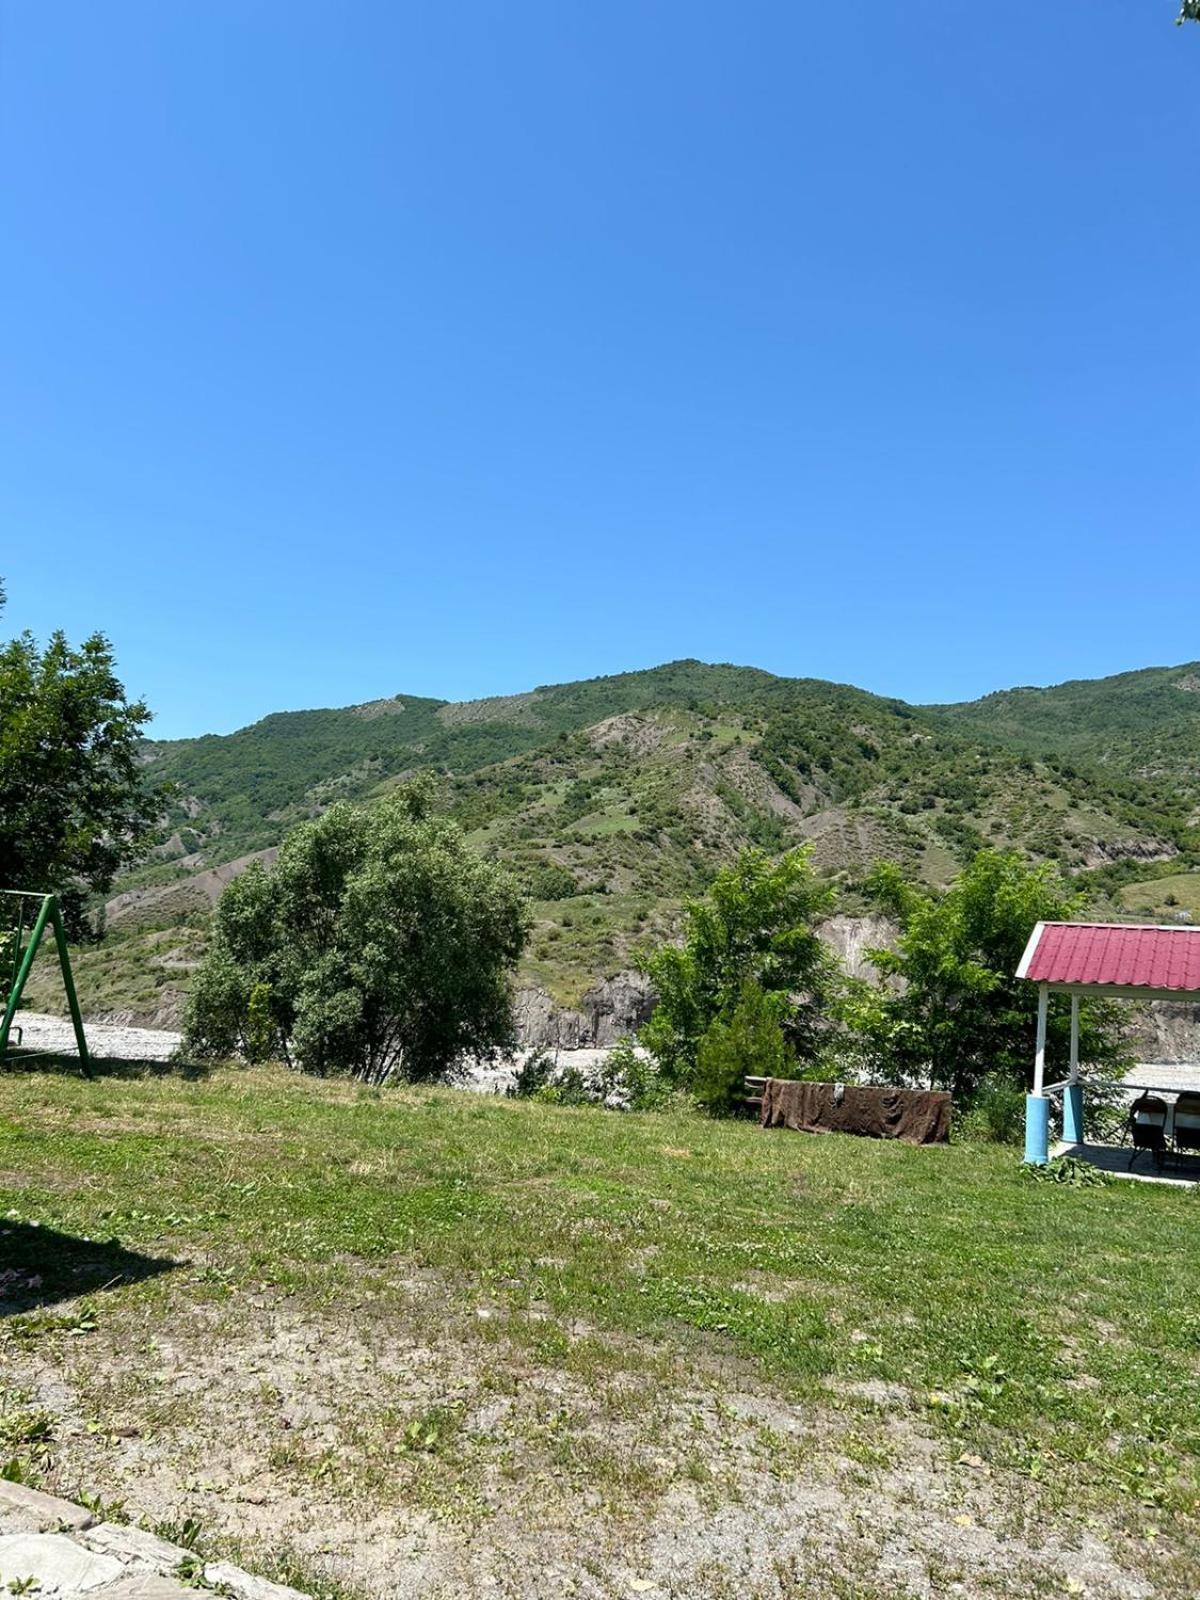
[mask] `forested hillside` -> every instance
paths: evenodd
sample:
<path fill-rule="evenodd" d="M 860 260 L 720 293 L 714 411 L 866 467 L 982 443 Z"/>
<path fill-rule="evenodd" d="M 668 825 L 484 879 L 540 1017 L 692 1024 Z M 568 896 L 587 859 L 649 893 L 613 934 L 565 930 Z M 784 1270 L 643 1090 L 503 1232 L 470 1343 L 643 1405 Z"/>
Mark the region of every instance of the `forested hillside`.
<path fill-rule="evenodd" d="M 937 709 L 946 723 L 963 733 L 998 741 L 1010 748 L 1083 764 L 1106 776 L 1130 780 L 1160 812 L 1165 827 L 1186 833 L 1196 830 L 1200 805 L 1200 662 L 1173 667 L 1147 669 L 1096 680 L 1077 680 L 1046 688 L 1018 688 L 994 693 L 974 702 Z"/>
<path fill-rule="evenodd" d="M 779 678 L 754 669 L 683 661 L 644 671 L 460 704 L 398 696 L 347 709 L 278 713 L 234 734 L 146 745 L 146 762 L 176 789 L 159 847 L 109 904 L 110 941 L 83 957 L 95 1008 L 168 1015 L 203 939 L 204 921 L 223 882 L 250 855 L 272 849 L 290 826 L 343 796 L 367 801 L 420 770 L 437 774 L 445 808 L 459 820 L 480 852 L 511 864 L 535 902 L 537 922 L 525 975 L 567 1002 L 627 963 L 637 938 L 672 923 L 682 897 L 699 889 L 739 847 L 752 842 L 773 852 L 810 840 L 818 867 L 839 879 L 853 908 L 857 881 L 877 858 L 896 860 L 915 878 L 943 884 L 980 844 L 1011 846 L 1085 876 L 1100 903 L 1148 914 L 1189 904 L 1191 855 L 1200 845 L 1200 668 L 1154 669 L 1113 679 L 1003 692 L 967 705 L 921 708 L 819 680 Z M 1185 894 L 1154 888 L 1165 873 L 1182 882 Z"/>

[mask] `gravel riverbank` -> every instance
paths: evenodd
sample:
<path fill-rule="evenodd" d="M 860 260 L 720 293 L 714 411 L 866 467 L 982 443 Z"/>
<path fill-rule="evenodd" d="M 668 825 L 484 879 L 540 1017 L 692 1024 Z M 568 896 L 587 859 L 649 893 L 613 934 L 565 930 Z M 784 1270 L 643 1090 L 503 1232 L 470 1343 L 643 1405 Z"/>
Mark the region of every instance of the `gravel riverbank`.
<path fill-rule="evenodd" d="M 180 1045 L 182 1036 L 179 1032 L 89 1021 L 84 1024 L 89 1050 L 95 1058 L 132 1061 L 165 1062 L 171 1058 Z M 64 1055 L 76 1054 L 74 1034 L 69 1020 L 45 1014 L 20 1011 L 17 1016 L 12 1043 L 16 1046 L 15 1027 L 22 1029 L 21 1047 Z M 482 1093 L 503 1093 L 510 1084 L 519 1065 L 531 1052 L 519 1051 L 510 1063 L 472 1063 L 459 1085 Z M 589 1074 L 603 1062 L 608 1053 L 607 1049 L 587 1048 L 559 1052 L 559 1060 Z"/>

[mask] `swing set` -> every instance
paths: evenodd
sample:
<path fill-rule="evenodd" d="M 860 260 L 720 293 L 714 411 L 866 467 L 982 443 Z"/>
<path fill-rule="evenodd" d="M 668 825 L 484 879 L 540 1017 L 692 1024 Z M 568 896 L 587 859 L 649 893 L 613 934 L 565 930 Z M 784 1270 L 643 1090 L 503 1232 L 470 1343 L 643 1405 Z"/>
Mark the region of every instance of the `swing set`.
<path fill-rule="evenodd" d="M 22 1029 L 14 1024 L 14 1018 L 41 942 L 48 928 L 52 930 L 83 1074 L 90 1078 L 92 1074 L 86 1040 L 70 964 L 67 939 L 56 895 L 14 890 L 0 890 L 0 1004 L 4 1008 L 0 1025 L 0 1066 L 36 1056 L 38 1052 L 22 1048 Z"/>

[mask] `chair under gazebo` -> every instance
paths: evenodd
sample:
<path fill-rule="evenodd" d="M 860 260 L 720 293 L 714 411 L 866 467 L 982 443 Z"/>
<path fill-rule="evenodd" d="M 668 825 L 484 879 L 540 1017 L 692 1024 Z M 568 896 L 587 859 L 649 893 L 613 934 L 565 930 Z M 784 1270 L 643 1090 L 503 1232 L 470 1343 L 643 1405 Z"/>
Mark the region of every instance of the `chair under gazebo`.
<path fill-rule="evenodd" d="M 1032 1090 L 1026 1097 L 1025 1161 L 1045 1165 L 1050 1155 L 1050 1108 L 1052 1095 L 1062 1094 L 1062 1146 L 1095 1157 L 1095 1148 L 1084 1145 L 1084 1090 L 1079 1071 L 1079 1000 L 1085 996 L 1142 1000 L 1200 1001 L 1200 927 L 1173 925 L 1039 922 L 1034 929 L 1017 970 L 1017 976 L 1039 985 L 1038 1016 Z M 1197 1148 L 1187 1097 L 1200 1093 L 1199 1065 L 1185 1071 L 1176 1084 L 1126 1083 L 1126 1088 L 1165 1106 L 1160 1140 L 1151 1139 L 1146 1148 L 1158 1149 L 1163 1158 L 1174 1150 Z M 1071 996 L 1070 1056 L 1067 1079 L 1046 1083 L 1046 1045 L 1049 1002 L 1053 993 Z M 1098 1163 L 1114 1171 L 1121 1170 L 1115 1159 L 1101 1158 Z M 1175 1108 L 1183 1101 L 1180 1129 L 1174 1127 Z M 1147 1130 L 1158 1109 L 1148 1106 Z"/>

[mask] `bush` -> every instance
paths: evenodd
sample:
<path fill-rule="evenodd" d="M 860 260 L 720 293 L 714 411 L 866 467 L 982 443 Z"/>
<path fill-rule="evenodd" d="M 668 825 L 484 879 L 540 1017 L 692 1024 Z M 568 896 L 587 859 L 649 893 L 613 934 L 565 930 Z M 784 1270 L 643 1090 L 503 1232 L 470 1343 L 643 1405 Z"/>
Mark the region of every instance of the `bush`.
<path fill-rule="evenodd" d="M 745 1095 L 744 1081 L 747 1076 L 796 1077 L 796 1059 L 789 1051 L 782 1027 L 787 1007 L 787 997 L 777 993 L 769 994 L 752 981 L 743 986 L 739 1000 L 727 1018 L 719 1017 L 711 1023 L 700 1041 L 693 1090 L 697 1102 L 712 1115 L 727 1115 L 740 1105 Z"/>
<path fill-rule="evenodd" d="M 652 1059 L 638 1052 L 632 1039 L 623 1038 L 610 1050 L 604 1065 L 604 1073 L 610 1084 L 608 1099 L 623 1099 L 626 1109 L 637 1111 L 661 1109 L 671 1098 L 671 1088 L 666 1084 Z"/>
<path fill-rule="evenodd" d="M 960 1125 L 961 1138 L 971 1141 L 1016 1145 L 1022 1143 L 1024 1135 L 1025 1096 L 1023 1091 L 1009 1080 L 994 1076 L 983 1080 L 966 1110 Z"/>
<path fill-rule="evenodd" d="M 534 1050 L 519 1067 L 507 1094 L 514 1098 L 530 1098 L 561 1105 L 594 1105 L 616 1110 L 658 1110 L 670 1099 L 671 1093 L 652 1062 L 638 1052 L 631 1040 L 623 1039 L 609 1051 L 603 1061 L 589 1073 L 572 1064 L 560 1066 L 556 1056 L 544 1047 Z"/>
<path fill-rule="evenodd" d="M 536 901 L 556 901 L 574 896 L 578 891 L 578 886 L 572 873 L 557 863 L 547 861 L 538 863 L 531 867 L 525 877 L 525 888 L 530 898 Z"/>
<path fill-rule="evenodd" d="M 556 1068 L 555 1058 L 546 1047 L 540 1046 L 527 1055 L 519 1065 L 513 1080 L 505 1092 L 509 1098 L 533 1098 L 543 1089 L 551 1084 Z"/>

